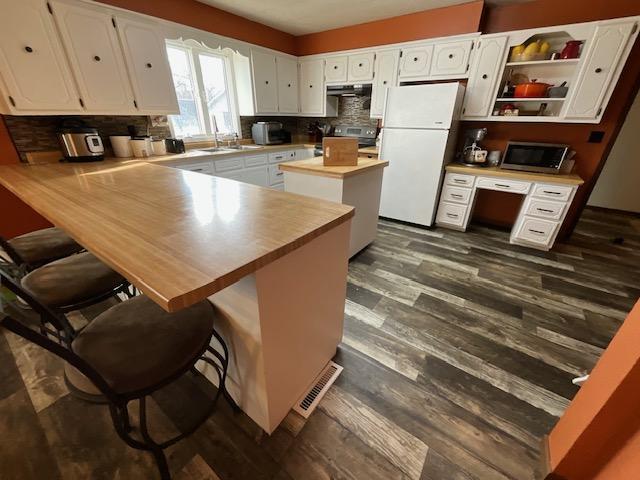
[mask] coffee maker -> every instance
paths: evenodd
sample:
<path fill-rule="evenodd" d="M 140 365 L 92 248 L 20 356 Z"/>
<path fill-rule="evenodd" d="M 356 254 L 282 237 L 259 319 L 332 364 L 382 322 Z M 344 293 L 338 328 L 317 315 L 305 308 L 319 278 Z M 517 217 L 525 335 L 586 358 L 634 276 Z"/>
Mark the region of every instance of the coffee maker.
<path fill-rule="evenodd" d="M 458 158 L 461 162 L 471 166 L 485 166 L 488 164 L 487 157 L 487 151 L 483 149 L 480 143 L 487 135 L 487 128 L 480 128 L 478 129 L 469 129 L 464 132 L 464 141 L 462 151 L 458 154 Z"/>

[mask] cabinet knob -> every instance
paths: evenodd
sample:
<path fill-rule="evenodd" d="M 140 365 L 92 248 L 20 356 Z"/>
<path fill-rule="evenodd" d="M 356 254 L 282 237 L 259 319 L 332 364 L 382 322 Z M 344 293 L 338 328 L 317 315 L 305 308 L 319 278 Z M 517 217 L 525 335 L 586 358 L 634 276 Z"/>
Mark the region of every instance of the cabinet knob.
<path fill-rule="evenodd" d="M 602 68 L 599 67 L 595 69 L 595 73 L 600 73 L 602 72 Z"/>
<path fill-rule="evenodd" d="M 96 55 L 96 56 L 93 57 L 96 62 L 100 62 L 101 61 L 101 57 Z"/>
<path fill-rule="evenodd" d="M 449 54 L 448 57 L 450 59 L 451 59 L 455 56 L 453 54 Z"/>
<path fill-rule="evenodd" d="M 483 74 L 482 77 L 482 79 L 487 79 L 488 77 L 488 75 L 487 74 Z"/>
<path fill-rule="evenodd" d="M 358 66 L 361 67 L 364 65 L 361 63 L 359 63 Z"/>
<path fill-rule="evenodd" d="M 383 82 L 383 85 L 386 85 L 387 83 L 387 82 L 385 79 Z"/>
<path fill-rule="evenodd" d="M 309 85 L 309 88 L 312 88 L 313 86 L 314 85 Z"/>
<path fill-rule="evenodd" d="M 415 62 L 419 61 L 418 60 L 418 57 L 414 57 L 413 60 Z"/>
<path fill-rule="evenodd" d="M 290 82 L 288 85 L 287 83 L 287 87 L 291 87 L 291 86 Z"/>
<path fill-rule="evenodd" d="M 265 84 L 269 84 L 269 81 L 267 80 L 266 79 Z"/>
<path fill-rule="evenodd" d="M 333 68 L 335 69 L 338 69 L 338 66 L 336 65 L 335 64 Z"/>
<path fill-rule="evenodd" d="M 25 51 L 29 53 L 32 53 L 33 51 L 32 47 L 28 46 L 25 46 Z"/>
<path fill-rule="evenodd" d="M 150 63 L 146 63 L 146 67 L 148 68 L 152 68 L 152 64 Z"/>

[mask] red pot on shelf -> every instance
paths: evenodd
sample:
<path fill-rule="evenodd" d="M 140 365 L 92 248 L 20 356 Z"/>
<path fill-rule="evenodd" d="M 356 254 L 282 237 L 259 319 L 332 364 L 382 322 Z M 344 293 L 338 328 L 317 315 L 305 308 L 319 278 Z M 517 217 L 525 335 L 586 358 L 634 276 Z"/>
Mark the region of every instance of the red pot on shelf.
<path fill-rule="evenodd" d="M 571 59 L 578 58 L 580 53 L 580 48 L 582 41 L 577 40 L 567 41 L 565 46 L 561 52 L 560 57 L 562 59 Z"/>
<path fill-rule="evenodd" d="M 553 85 L 541 82 L 536 82 L 535 80 L 530 82 L 516 85 L 514 95 L 515 98 L 542 98 L 547 96 L 547 89 Z"/>

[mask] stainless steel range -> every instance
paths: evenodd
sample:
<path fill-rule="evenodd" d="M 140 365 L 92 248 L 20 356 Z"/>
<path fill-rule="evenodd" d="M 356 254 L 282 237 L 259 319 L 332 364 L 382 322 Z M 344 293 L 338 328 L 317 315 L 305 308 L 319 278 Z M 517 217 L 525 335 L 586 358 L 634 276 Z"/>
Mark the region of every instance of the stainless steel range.
<path fill-rule="evenodd" d="M 362 148 L 376 145 L 377 128 L 367 125 L 361 126 L 339 125 L 334 128 L 333 136 L 338 137 L 354 137 L 358 139 L 359 148 Z M 320 143 L 315 145 L 314 156 L 322 156 L 322 144 Z"/>

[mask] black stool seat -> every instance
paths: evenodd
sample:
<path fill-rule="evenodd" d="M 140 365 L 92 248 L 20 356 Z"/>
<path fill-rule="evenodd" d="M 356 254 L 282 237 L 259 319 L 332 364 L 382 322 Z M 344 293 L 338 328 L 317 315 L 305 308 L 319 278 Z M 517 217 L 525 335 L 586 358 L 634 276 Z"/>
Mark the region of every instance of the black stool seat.
<path fill-rule="evenodd" d="M 51 308 L 59 308 L 83 302 L 87 300 L 107 293 L 121 286 L 126 281 L 123 277 L 103 263 L 89 252 L 83 252 L 47 264 L 32 271 L 21 279 L 22 287 Z"/>
<path fill-rule="evenodd" d="M 39 230 L 15 237 L 7 242 L 21 258 L 24 262 L 30 265 L 37 265 L 45 263 L 65 257 L 81 251 L 83 247 L 77 243 L 62 230 L 56 227 L 52 227 Z"/>
<path fill-rule="evenodd" d="M 206 300 L 174 313 L 168 313 L 143 294 L 112 307 L 97 317 L 79 333 L 72 343 L 72 350 L 98 372 L 115 392 L 125 395 L 147 389 L 182 371 L 193 363 L 193 359 L 208 346 L 213 330 L 215 314 L 211 304 Z"/>

